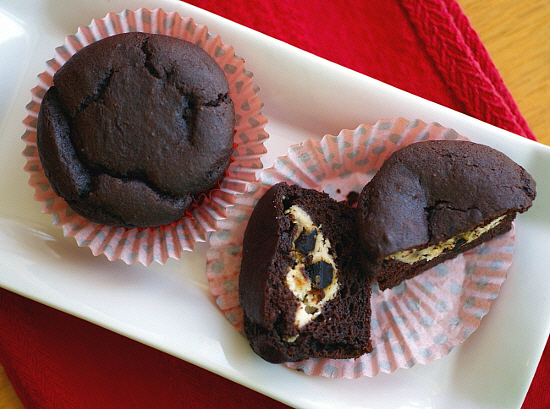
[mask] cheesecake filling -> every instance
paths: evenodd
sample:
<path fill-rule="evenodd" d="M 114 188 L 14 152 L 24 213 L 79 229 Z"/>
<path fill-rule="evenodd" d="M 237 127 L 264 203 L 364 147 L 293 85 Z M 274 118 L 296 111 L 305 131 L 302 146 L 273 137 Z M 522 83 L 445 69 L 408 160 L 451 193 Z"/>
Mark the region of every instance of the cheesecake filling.
<path fill-rule="evenodd" d="M 452 250 L 470 242 L 478 238 L 485 233 L 496 227 L 506 216 L 502 216 L 483 226 L 477 227 L 467 232 L 458 235 L 445 241 L 439 243 L 422 249 L 412 249 L 400 251 L 386 257 L 385 260 L 397 260 L 405 263 L 412 264 L 421 261 L 429 261 L 441 255 L 443 252 Z"/>
<path fill-rule="evenodd" d="M 309 215 L 298 205 L 294 205 L 285 211 L 296 227 L 291 254 L 295 261 L 294 265 L 288 269 L 285 279 L 286 284 L 295 296 L 298 302 L 294 321 L 296 328 L 300 329 L 315 319 L 322 311 L 324 304 L 335 297 L 339 287 L 337 276 L 337 270 L 334 257 L 331 253 L 331 244 L 328 238 L 325 238 L 321 231 L 321 226 L 316 226 Z M 296 336 L 285 340 L 291 343 L 299 336 Z"/>

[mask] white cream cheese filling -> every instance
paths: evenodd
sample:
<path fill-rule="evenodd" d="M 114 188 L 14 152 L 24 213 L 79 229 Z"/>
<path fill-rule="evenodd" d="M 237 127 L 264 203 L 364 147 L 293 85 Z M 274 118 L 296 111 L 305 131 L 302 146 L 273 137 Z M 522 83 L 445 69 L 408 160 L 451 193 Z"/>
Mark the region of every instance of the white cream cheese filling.
<path fill-rule="evenodd" d="M 458 235 L 452 238 L 432 246 L 421 249 L 411 249 L 397 252 L 384 258 L 387 260 L 396 260 L 410 264 L 423 260 L 429 261 L 437 257 L 446 250 L 453 249 L 458 241 L 462 241 L 466 244 L 478 238 L 483 234 L 497 226 L 506 217 L 504 215 L 483 226 L 475 228 L 467 232 Z"/>
<path fill-rule="evenodd" d="M 335 259 L 330 252 L 331 246 L 329 239 L 324 237 L 319 227 L 315 226 L 310 216 L 299 206 L 294 205 L 285 211 L 297 227 L 293 242 L 292 255 L 296 261 L 294 266 L 288 269 L 285 279 L 287 285 L 298 301 L 295 317 L 295 326 L 299 329 L 311 322 L 321 313 L 324 304 L 335 297 L 339 287 Z M 306 266 L 315 264 L 322 261 L 332 266 L 332 280 L 329 285 L 322 289 L 315 287 L 306 271 Z M 307 255 L 295 248 L 296 240 L 304 233 L 309 234 L 316 231 L 314 249 Z M 296 336 L 285 340 L 291 343 L 299 336 Z"/>

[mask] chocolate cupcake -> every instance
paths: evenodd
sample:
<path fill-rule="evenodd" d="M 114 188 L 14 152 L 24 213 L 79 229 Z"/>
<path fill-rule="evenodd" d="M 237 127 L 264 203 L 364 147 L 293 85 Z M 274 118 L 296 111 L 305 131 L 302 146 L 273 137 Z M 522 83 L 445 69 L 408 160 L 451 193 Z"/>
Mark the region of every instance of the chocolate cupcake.
<path fill-rule="evenodd" d="M 216 186 L 229 165 L 233 145 L 234 125 L 234 110 L 227 81 L 221 68 L 204 50 L 185 40 L 163 35 L 134 32 L 111 36 L 91 44 L 75 54 L 54 74 L 53 83 L 43 99 L 37 126 L 37 146 L 44 171 L 54 190 L 77 213 L 91 221 L 105 225 L 128 227 L 146 227 L 163 225 L 178 221 L 201 194 Z"/>
<path fill-rule="evenodd" d="M 487 146 L 467 141 L 429 141 L 414 143 L 395 152 L 387 159 L 373 178 L 362 190 L 358 204 L 357 220 L 360 231 L 366 268 L 373 274 L 382 290 L 393 287 L 410 278 L 438 264 L 508 231 L 517 214 L 525 212 L 531 206 L 536 194 L 534 181 L 528 172 L 505 155 Z"/>
<path fill-rule="evenodd" d="M 253 349 L 259 356 L 272 363 L 300 361 L 309 358 L 332 358 L 339 359 L 356 358 L 372 350 L 370 339 L 370 282 L 366 275 L 360 274 L 357 259 L 357 236 L 353 209 L 332 199 L 325 193 L 280 182 L 267 191 L 260 200 L 252 213 L 244 235 L 242 263 L 239 281 L 239 299 L 244 312 L 244 331 Z"/>
<path fill-rule="evenodd" d="M 54 58 L 48 61 L 46 70 L 38 76 L 38 85 L 31 90 L 32 100 L 27 106 L 28 115 L 23 122 L 27 129 L 22 138 L 26 145 L 23 154 L 27 161 L 24 169 L 30 174 L 29 183 L 35 190 L 34 199 L 42 203 L 42 212 L 51 215 L 52 223 L 61 227 L 65 236 L 73 237 L 79 246 L 89 247 L 94 255 L 104 254 L 109 260 L 121 259 L 129 265 L 137 261 L 148 266 L 153 260 L 163 264 L 169 257 L 179 259 L 185 251 L 193 250 L 196 242 L 204 242 L 235 201 L 235 194 L 244 191 L 248 182 L 256 180 L 256 171 L 262 167 L 261 157 L 266 151 L 263 143 L 269 137 L 264 128 L 268 120 L 261 114 L 262 104 L 251 72 L 246 70 L 244 59 L 236 55 L 233 47 L 189 17 L 182 17 L 178 13 L 140 8 L 106 16 L 78 29 L 77 34 L 67 36 L 63 44 L 55 49 Z M 112 60 L 108 52 L 102 53 L 112 71 L 99 66 L 96 74 L 102 79 L 94 84 L 93 75 L 81 78 L 62 73 L 74 55 L 104 41 L 114 41 L 121 34 L 133 39 L 122 45 Z M 95 139 L 93 126 L 87 124 L 96 120 L 94 109 L 114 113 L 117 119 L 101 126 L 117 131 L 124 128 L 137 136 L 132 146 L 124 137 L 120 150 Z M 75 92 L 70 111 L 59 105 L 59 91 L 53 80 L 53 76 L 69 78 L 69 93 Z M 44 105 L 40 127 L 49 133 L 49 140 L 41 140 L 55 149 L 45 149 L 43 168 L 37 149 L 37 124 L 43 101 Z M 180 161 L 177 154 L 184 147 L 178 144 L 176 135 L 189 135 L 189 161 Z M 181 46 L 199 59 L 209 60 L 199 69 L 190 60 L 178 61 Z M 76 128 L 72 117 L 76 112 L 80 122 L 78 136 L 86 135 L 75 149 L 72 128 Z M 125 50 L 131 54 L 129 67 L 112 66 Z M 65 173 L 68 177 L 50 181 L 44 172 L 52 173 L 50 162 L 59 167 L 53 173 Z M 194 82 L 214 93 L 196 95 L 187 87 Z M 185 66 L 194 77 L 183 86 L 181 70 Z M 125 88 L 132 96 L 118 106 L 118 93 Z M 160 102 L 163 106 L 158 116 L 150 114 L 149 105 Z M 132 70 L 143 72 L 144 83 L 135 82 Z M 120 109 L 132 119 L 121 124 Z M 157 38 L 168 38 L 160 42 L 167 48 L 160 53 Z M 150 139 L 143 134 L 159 125 Z M 149 87 L 151 97 L 141 97 Z M 109 191 L 118 192 L 114 202 Z M 231 120 L 230 100 L 235 112 Z M 126 160 L 112 160 L 118 154 Z M 144 109 L 144 115 L 132 113 Z M 164 142 L 156 140 L 168 134 Z M 102 106 L 109 98 L 112 104 Z M 79 100 L 83 93 L 90 97 Z M 66 194 L 65 201 L 57 192 Z M 223 136 L 215 140 L 216 132 Z M 226 81 L 219 77 L 221 71 Z"/>

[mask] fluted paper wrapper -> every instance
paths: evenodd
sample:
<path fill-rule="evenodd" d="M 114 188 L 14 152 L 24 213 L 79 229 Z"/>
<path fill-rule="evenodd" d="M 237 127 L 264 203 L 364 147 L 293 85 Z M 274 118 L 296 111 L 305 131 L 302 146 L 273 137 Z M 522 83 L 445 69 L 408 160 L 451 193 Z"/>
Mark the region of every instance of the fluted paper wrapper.
<path fill-rule="evenodd" d="M 244 60 L 236 55 L 232 46 L 223 43 L 219 36 L 211 34 L 206 26 L 197 24 L 190 17 L 182 17 L 174 12 L 166 13 L 161 9 L 149 10 L 141 8 L 136 11 L 126 10 L 119 14 L 109 13 L 104 19 L 94 19 L 89 26 L 79 28 L 77 34 L 68 36 L 62 46 L 56 48 L 54 58 L 47 62 L 48 69 L 38 76 L 38 84 L 32 91 L 32 100 L 27 106 L 28 115 L 23 122 L 27 129 L 22 138 L 27 145 L 22 154 L 27 160 L 25 169 L 30 175 L 29 183 L 35 190 L 35 200 L 42 202 L 42 212 L 51 215 L 53 224 L 62 226 L 65 236 L 74 237 L 78 245 L 89 247 L 94 255 L 104 254 L 109 260 L 121 259 L 128 264 L 139 262 L 147 266 L 154 261 L 164 264 L 168 258 L 179 259 L 184 251 L 194 250 L 195 242 L 205 242 L 210 231 L 215 231 L 216 222 L 226 217 L 226 209 L 234 203 L 236 193 L 245 191 L 247 182 L 256 180 L 256 172 L 263 167 L 260 158 L 266 151 L 263 145 L 268 136 L 264 129 L 267 120 L 260 112 L 263 105 L 257 95 L 258 89 L 252 82 L 253 74 L 244 68 Z M 201 47 L 211 55 L 222 68 L 229 82 L 231 97 L 234 101 L 236 118 L 235 147 L 233 154 L 233 161 L 219 187 L 201 197 L 202 204 L 192 208 L 187 217 L 174 224 L 147 229 L 110 227 L 87 221 L 69 208 L 65 201 L 54 193 L 42 169 L 36 146 L 36 124 L 42 98 L 51 85 L 54 73 L 76 52 L 87 45 L 106 37 L 132 31 L 169 35 L 185 39 Z"/>
<path fill-rule="evenodd" d="M 374 351 L 354 360 L 313 359 L 284 365 L 307 374 L 335 378 L 355 378 L 363 376 L 374 376 L 381 372 L 390 373 L 399 368 L 409 368 L 418 363 L 425 364 L 449 354 L 451 350 L 466 340 L 478 327 L 498 295 L 512 261 L 514 234 L 513 230 L 435 267 L 393 288 L 382 292 L 373 283 L 371 336 Z M 353 130 L 344 130 L 337 136 L 327 135 L 320 141 L 311 139 L 290 148 L 287 156 L 278 158 L 272 167 L 263 171 L 258 182 L 250 183 L 246 193 L 237 196 L 236 205 L 228 211 L 228 218 L 219 223 L 219 230 L 213 234 L 207 256 L 207 273 L 211 290 L 219 307 L 239 332 L 243 330 L 243 313 L 238 301 L 238 284 L 243 238 L 248 219 L 260 197 L 274 184 L 282 181 L 327 192 L 336 200 L 344 200 L 351 190 L 359 193 L 388 157 L 399 148 L 418 141 L 436 139 L 466 139 L 452 130 L 435 123 L 428 124 L 419 120 L 409 121 L 401 118 L 380 121 L 373 125 L 364 124 Z"/>

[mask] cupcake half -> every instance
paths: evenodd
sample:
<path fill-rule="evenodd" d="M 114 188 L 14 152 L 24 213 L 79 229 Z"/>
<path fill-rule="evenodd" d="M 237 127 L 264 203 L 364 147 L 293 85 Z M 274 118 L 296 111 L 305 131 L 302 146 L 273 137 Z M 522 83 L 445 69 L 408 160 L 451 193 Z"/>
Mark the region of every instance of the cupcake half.
<path fill-rule="evenodd" d="M 529 210 L 536 195 L 536 184 L 528 172 L 502 153 L 485 145 L 459 140 L 433 140 L 411 144 L 393 153 L 362 191 L 358 203 L 357 221 L 361 234 L 365 266 L 375 277 L 381 290 L 393 287 L 444 261 L 456 256 L 510 230 L 517 214 Z"/>

